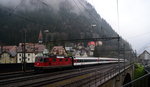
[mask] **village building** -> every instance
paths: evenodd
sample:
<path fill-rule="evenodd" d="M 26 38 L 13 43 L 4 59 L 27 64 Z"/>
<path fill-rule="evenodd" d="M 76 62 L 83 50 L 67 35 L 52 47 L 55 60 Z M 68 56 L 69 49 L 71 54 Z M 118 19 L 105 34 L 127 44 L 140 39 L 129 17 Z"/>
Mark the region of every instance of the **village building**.
<path fill-rule="evenodd" d="M 50 52 L 50 54 L 54 55 L 63 56 L 67 56 L 67 53 L 64 47 L 62 46 L 54 46 Z"/>
<path fill-rule="evenodd" d="M 94 52 L 96 44 L 94 41 L 90 41 L 92 42 L 88 42 L 88 50 L 89 48 L 88 52 L 88 56 L 93 56 L 94 54 Z"/>
<path fill-rule="evenodd" d="M 3 46 L 1 47 L 0 48 L 0 63 L 16 63 L 17 61 L 16 56 L 17 52 L 16 54 L 17 46 Z"/>
<path fill-rule="evenodd" d="M 138 62 L 144 64 L 142 65 L 146 65 L 150 64 L 150 53 L 149 52 L 145 50 L 145 51 L 138 56 Z"/>
<path fill-rule="evenodd" d="M 31 43 L 26 43 L 25 46 L 25 59 L 26 63 L 34 63 L 35 61 L 35 57 L 38 56 L 43 56 L 43 52 L 45 48 L 46 50 L 46 48 L 43 44 L 39 44 L 35 43 L 37 44 Z M 24 54 L 24 50 L 22 49 L 23 47 L 22 48 L 23 43 L 20 43 L 17 49 L 17 63 L 22 63 L 23 61 Z"/>
<path fill-rule="evenodd" d="M 74 54 L 73 55 L 76 57 L 81 57 L 81 53 L 80 55 L 81 52 L 80 51 L 76 51 L 72 53 Z"/>
<path fill-rule="evenodd" d="M 81 54 L 80 52 L 81 57 L 87 57 L 88 56 L 86 50 L 81 50 Z"/>

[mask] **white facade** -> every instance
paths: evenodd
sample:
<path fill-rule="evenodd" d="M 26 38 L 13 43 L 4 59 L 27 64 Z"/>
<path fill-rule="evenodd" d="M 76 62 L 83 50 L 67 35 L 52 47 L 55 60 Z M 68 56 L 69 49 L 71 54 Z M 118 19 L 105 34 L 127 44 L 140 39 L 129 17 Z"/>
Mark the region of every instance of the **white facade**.
<path fill-rule="evenodd" d="M 148 51 L 144 51 L 140 56 L 139 54 L 139 62 L 143 64 L 144 65 L 149 65 L 150 63 L 150 53 Z"/>
<path fill-rule="evenodd" d="M 35 61 L 35 57 L 36 57 L 35 53 L 26 53 L 25 55 L 26 59 L 26 63 L 34 63 Z M 24 54 L 22 53 L 17 53 L 17 63 L 22 63 L 23 59 L 22 58 Z"/>

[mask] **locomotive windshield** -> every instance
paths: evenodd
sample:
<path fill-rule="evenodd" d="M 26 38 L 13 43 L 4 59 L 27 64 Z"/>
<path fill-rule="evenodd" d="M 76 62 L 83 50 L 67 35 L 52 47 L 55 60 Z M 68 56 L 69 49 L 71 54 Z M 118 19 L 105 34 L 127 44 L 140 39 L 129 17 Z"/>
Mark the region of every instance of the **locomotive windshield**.
<path fill-rule="evenodd" d="M 48 62 L 48 58 L 40 57 L 36 57 L 35 61 L 38 62 Z"/>

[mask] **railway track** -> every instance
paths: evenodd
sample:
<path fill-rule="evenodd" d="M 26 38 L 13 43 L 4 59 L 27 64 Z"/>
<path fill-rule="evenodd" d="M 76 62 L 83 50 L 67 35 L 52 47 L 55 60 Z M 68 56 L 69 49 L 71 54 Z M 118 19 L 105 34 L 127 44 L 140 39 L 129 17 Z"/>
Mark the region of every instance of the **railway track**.
<path fill-rule="evenodd" d="M 78 77 L 83 75 L 86 75 L 86 74 L 96 74 L 94 73 L 95 72 L 95 69 L 92 69 L 92 70 L 87 70 L 87 71 L 79 72 L 74 74 L 68 75 L 67 76 L 61 76 L 61 77 L 53 78 L 53 79 L 47 79 L 47 80 L 40 81 L 40 82 L 38 81 L 38 82 L 34 82 L 29 84 L 25 84 L 25 85 L 20 85 L 24 87 L 29 87 L 29 86 L 32 86 L 32 87 L 40 87 L 40 86 L 44 86 L 48 84 L 53 84 L 54 83 L 60 82 L 65 80 L 70 79 L 75 77 Z M 102 69 L 110 68 L 110 67 L 101 68 L 96 70 L 101 70 Z M 49 87 L 51 87 L 52 85 L 49 85 Z M 105 71 L 106 72 L 107 70 Z M 112 67 L 112 66 L 111 66 Z"/>
<path fill-rule="evenodd" d="M 49 73 L 38 74 L 26 76 L 18 77 L 0 80 L 0 86 L 5 87 L 15 86 L 16 87 L 16 86 L 19 87 L 19 86 L 22 87 L 26 87 L 30 86 L 34 87 L 36 86 L 40 86 L 53 83 L 65 80 L 66 79 L 72 78 L 78 76 L 84 75 L 85 74 L 92 73 L 96 69 L 100 70 L 108 68 L 112 68 L 112 64 L 110 65 L 106 65 L 108 66 L 103 65 L 90 67 L 84 68 L 74 69 L 70 70 L 60 71 Z M 114 67 L 117 64 L 113 64 Z"/>
<path fill-rule="evenodd" d="M 12 78 L 16 77 L 20 77 L 34 74 L 34 73 L 33 69 L 32 71 L 28 71 L 24 72 L 22 71 L 10 73 L 4 73 L 0 74 L 0 80 Z"/>

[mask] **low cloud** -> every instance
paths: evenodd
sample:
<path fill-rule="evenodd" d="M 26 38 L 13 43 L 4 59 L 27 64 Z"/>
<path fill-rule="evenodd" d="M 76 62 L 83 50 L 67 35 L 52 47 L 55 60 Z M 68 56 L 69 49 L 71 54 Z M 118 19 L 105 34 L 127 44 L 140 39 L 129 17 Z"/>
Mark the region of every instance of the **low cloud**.
<path fill-rule="evenodd" d="M 34 2 L 37 7 L 39 2 L 40 3 L 41 3 L 46 6 L 47 5 L 51 7 L 56 11 L 59 11 L 60 5 L 61 3 L 62 5 L 62 2 L 67 4 L 71 6 L 72 6 L 71 12 L 73 12 L 79 14 L 79 13 L 84 11 L 86 6 L 87 1 L 83 0 L 0 0 L 0 5 L 7 7 L 14 8 L 18 7 L 18 9 L 21 8 L 21 7 L 23 3 L 26 7 L 27 8 L 30 10 L 32 10 L 36 8 L 37 9 L 33 4 Z"/>

